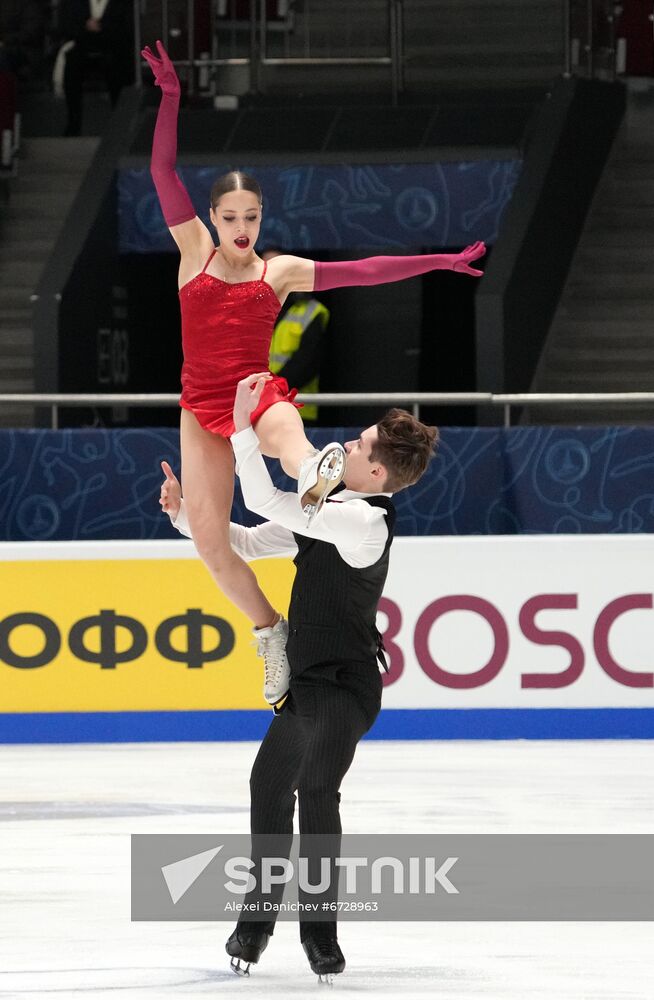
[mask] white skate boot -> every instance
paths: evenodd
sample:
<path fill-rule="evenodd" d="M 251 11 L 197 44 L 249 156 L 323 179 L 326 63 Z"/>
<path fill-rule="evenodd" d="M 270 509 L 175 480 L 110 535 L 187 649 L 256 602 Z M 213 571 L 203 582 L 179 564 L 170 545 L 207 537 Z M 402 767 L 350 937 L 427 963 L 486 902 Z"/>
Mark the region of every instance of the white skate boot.
<path fill-rule="evenodd" d="M 263 657 L 264 663 L 264 698 L 269 704 L 274 705 L 288 692 L 290 680 L 290 669 L 286 655 L 286 644 L 288 636 L 288 621 L 281 615 L 279 621 L 273 626 L 252 630 L 257 643 L 257 655 Z"/>

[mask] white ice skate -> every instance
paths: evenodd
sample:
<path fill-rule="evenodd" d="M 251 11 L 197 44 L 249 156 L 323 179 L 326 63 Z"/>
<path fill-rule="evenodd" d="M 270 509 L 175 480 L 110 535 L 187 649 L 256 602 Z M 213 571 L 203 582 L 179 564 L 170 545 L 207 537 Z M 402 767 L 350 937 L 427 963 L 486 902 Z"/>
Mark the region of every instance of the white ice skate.
<path fill-rule="evenodd" d="M 290 668 L 286 655 L 286 644 L 288 636 L 288 621 L 281 615 L 279 621 L 273 626 L 252 630 L 257 644 L 257 655 L 262 657 L 264 661 L 264 685 L 263 692 L 265 700 L 271 705 L 275 705 L 288 692 L 290 681 Z"/>

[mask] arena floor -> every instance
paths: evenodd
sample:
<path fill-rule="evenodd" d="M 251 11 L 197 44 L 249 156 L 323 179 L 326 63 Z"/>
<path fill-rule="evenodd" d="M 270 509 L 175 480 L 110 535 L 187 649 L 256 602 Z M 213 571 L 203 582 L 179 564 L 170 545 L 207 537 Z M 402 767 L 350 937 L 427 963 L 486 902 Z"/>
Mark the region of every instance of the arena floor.
<path fill-rule="evenodd" d="M 0 998 L 152 998 L 314 996 L 319 987 L 301 949 L 296 924 L 280 921 L 264 957 L 248 979 L 238 979 L 229 969 L 224 942 L 233 924 L 130 922 L 130 833 L 227 833 L 248 830 L 248 771 L 257 747 L 254 743 L 173 744 L 6 746 L 0 748 L 0 913 Z M 649 741 L 555 742 L 363 742 L 343 787 L 342 821 L 346 832 L 573 833 L 653 833 L 654 746 Z M 653 925 L 646 923 L 347 923 L 341 923 L 339 937 L 348 965 L 332 989 L 341 997 L 427 998 L 451 1000 L 650 1000 L 654 995 Z"/>

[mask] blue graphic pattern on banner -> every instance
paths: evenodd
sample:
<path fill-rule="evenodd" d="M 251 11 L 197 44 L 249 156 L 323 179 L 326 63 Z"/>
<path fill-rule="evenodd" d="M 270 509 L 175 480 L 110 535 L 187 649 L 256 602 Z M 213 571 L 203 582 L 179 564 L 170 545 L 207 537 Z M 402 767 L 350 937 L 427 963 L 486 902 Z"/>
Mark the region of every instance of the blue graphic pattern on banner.
<path fill-rule="evenodd" d="M 654 533 L 654 428 L 572 428 L 526 428 L 443 428 L 439 454 L 420 484 L 397 495 L 399 535 L 441 535 L 544 533 Z M 0 431 L 0 540 L 46 540 L 145 539 L 179 537 L 158 506 L 162 458 L 179 470 L 179 434 L 174 428 L 138 428 L 121 430 Z M 318 447 L 334 439 L 346 440 L 358 436 L 358 429 L 322 429 L 309 432 Z M 233 518 L 243 524 L 256 524 L 257 518 L 245 509 L 237 486 Z M 274 461 L 271 466 L 277 486 L 286 489 L 294 488 Z"/>
<path fill-rule="evenodd" d="M 391 165 L 273 166 L 242 168 L 258 177 L 264 193 L 264 213 L 259 246 L 270 244 L 289 250 L 333 249 L 363 247 L 382 248 L 431 246 L 436 247 L 463 246 L 480 239 L 490 245 L 496 241 L 506 205 L 510 201 L 521 167 L 521 160 L 510 160 Z M 148 168 L 118 170 L 119 222 L 120 252 L 174 251 L 175 245 L 164 222 Z M 208 167 L 189 166 L 177 169 L 201 218 L 209 225 L 209 194 L 213 181 L 229 168 L 228 164 Z"/>

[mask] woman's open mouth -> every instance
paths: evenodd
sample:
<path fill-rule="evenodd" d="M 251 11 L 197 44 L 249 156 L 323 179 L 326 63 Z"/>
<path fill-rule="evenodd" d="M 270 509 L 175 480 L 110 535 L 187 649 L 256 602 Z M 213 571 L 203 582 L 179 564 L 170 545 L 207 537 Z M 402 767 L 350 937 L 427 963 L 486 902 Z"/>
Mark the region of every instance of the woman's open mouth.
<path fill-rule="evenodd" d="M 234 240 L 235 245 L 240 249 L 248 249 L 250 242 L 248 237 L 240 237 Z"/>

